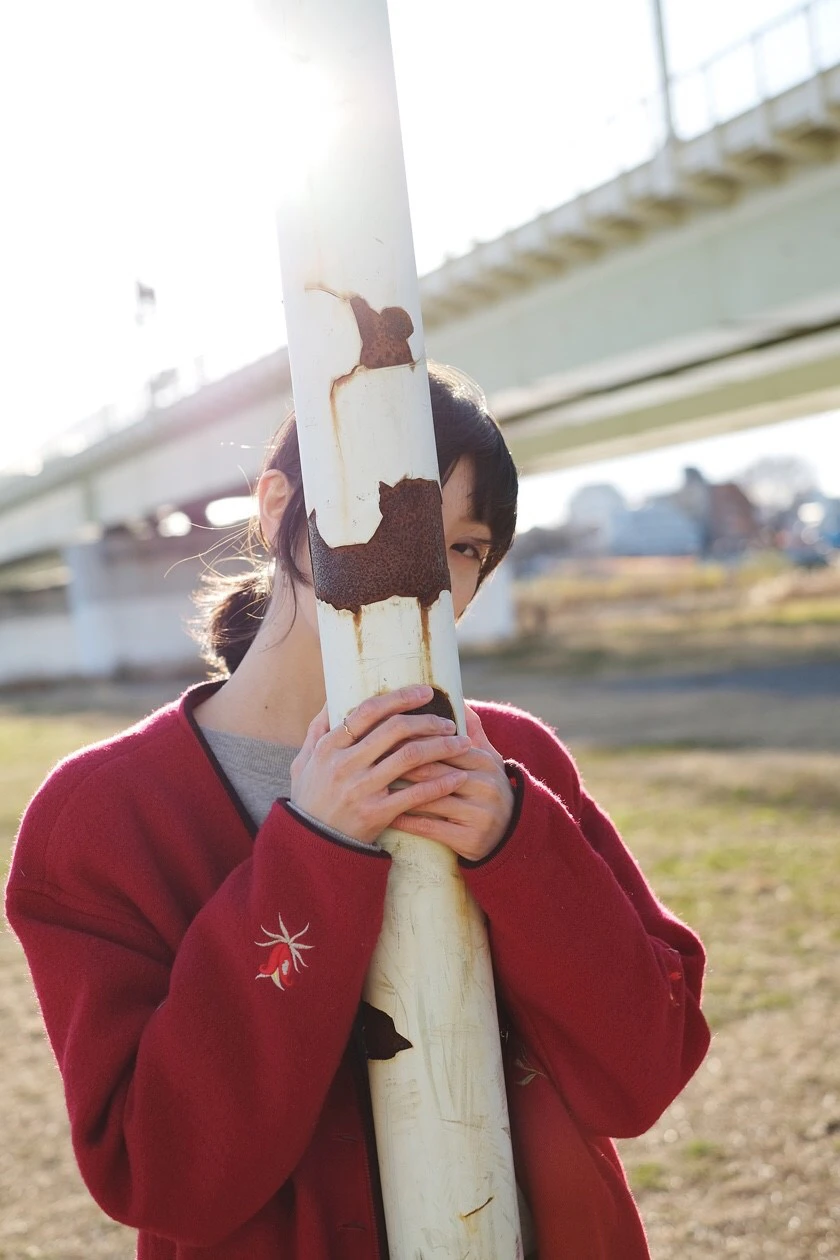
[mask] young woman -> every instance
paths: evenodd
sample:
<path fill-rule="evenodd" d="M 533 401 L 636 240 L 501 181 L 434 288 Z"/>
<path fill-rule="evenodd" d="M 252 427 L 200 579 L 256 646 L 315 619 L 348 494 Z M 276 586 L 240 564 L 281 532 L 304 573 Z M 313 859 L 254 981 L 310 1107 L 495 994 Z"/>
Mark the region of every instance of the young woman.
<path fill-rule="evenodd" d="M 709 1035 L 698 1006 L 704 958 L 698 939 L 659 904 L 606 816 L 585 792 L 569 754 L 541 721 L 512 707 L 476 703 L 468 708 L 468 736 L 434 715 L 413 712 L 431 700 L 430 687 L 370 697 L 331 731 L 327 720 L 294 420 L 282 428 L 258 487 L 259 525 L 270 559 L 216 604 L 207 623 L 207 647 L 224 673 L 111 740 L 83 750 L 58 766 L 28 806 L 7 889 L 8 916 L 25 949 L 65 1087 L 76 1157 L 91 1192 L 107 1213 L 139 1230 L 138 1256 L 147 1260 L 382 1260 L 387 1257 L 358 1012 L 365 975 L 380 926 L 390 859 L 375 841 L 391 823 L 455 850 L 467 884 L 487 918 L 497 986 L 526 1249 L 544 1260 L 640 1260 L 648 1254 L 641 1224 L 611 1139 L 645 1131 L 684 1086 L 704 1056 Z M 458 616 L 512 543 L 517 474 L 481 393 L 451 370 L 432 369 L 431 385 L 453 601 Z"/>

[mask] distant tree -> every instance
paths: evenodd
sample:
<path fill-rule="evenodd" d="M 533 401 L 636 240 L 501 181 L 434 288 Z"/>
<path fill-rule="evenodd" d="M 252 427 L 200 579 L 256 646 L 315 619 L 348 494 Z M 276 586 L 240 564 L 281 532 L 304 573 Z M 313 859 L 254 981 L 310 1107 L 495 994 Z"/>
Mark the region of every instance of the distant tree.
<path fill-rule="evenodd" d="M 735 480 L 751 501 L 765 514 L 784 512 L 805 496 L 818 492 L 818 475 L 813 466 L 807 461 L 796 455 L 771 455 L 761 457 L 745 469 Z"/>

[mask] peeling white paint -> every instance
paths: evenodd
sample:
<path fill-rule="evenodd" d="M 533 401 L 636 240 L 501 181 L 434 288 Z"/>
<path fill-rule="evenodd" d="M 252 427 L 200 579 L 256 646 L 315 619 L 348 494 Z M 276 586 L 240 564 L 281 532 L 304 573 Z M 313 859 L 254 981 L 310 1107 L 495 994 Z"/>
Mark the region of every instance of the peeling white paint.
<path fill-rule="evenodd" d="M 331 84 L 333 145 L 327 157 L 313 149 L 303 178 L 291 178 L 278 221 L 292 381 L 298 419 L 307 511 L 316 513 L 318 532 L 329 547 L 369 542 L 380 522 L 379 482 L 394 486 L 404 477 L 434 480 L 438 475 L 385 0 L 271 0 L 266 9 L 287 63 L 313 68 Z M 482 915 L 469 896 L 452 853 L 441 846 L 388 830 L 381 840 L 393 855 L 383 930 L 366 986 L 365 1000 L 392 1018 L 397 1033 L 412 1046 L 369 1066 L 391 1260 L 414 1260 L 431 1252 L 464 1260 L 512 1260 L 520 1254 L 517 1202 L 489 948 Z M 318 612 L 331 724 L 335 725 L 366 696 L 422 680 L 446 692 L 462 732 L 464 715 L 451 595 L 445 590 L 425 613 L 414 598 L 390 597 L 363 606 L 357 616 L 319 600 Z M 382 367 L 359 366 L 362 340 L 349 300 L 359 294 L 376 313 L 389 306 L 407 314 L 414 327 L 402 349 L 414 362 Z"/>

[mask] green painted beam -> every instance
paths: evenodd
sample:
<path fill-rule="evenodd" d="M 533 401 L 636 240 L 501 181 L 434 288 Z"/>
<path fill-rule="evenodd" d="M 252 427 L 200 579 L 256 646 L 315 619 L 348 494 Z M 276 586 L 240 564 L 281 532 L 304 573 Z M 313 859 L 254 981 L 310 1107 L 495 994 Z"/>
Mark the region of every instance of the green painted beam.
<path fill-rule="evenodd" d="M 508 422 L 502 427 L 520 469 L 527 473 L 582 464 L 590 461 L 757 426 L 840 407 L 840 351 L 819 361 L 773 370 L 771 366 L 751 379 L 704 386 L 683 395 L 640 407 L 632 398 L 639 392 L 635 385 L 614 394 L 615 408 L 610 415 L 573 422 L 568 414 L 581 406 L 581 399 L 545 411 L 545 426 L 535 427 L 533 416 Z"/>

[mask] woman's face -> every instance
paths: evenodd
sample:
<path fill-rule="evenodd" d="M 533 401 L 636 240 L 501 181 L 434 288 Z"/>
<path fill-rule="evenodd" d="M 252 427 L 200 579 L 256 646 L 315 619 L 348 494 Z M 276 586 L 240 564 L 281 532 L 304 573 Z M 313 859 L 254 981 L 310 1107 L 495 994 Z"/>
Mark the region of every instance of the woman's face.
<path fill-rule="evenodd" d="M 456 620 L 463 614 L 476 592 L 481 564 L 491 545 L 491 532 L 489 526 L 472 518 L 472 500 L 474 485 L 473 463 L 467 459 L 460 459 L 442 490 L 443 523 L 454 608 Z"/>
<path fill-rule="evenodd" d="M 481 564 L 491 544 L 491 533 L 488 525 L 473 520 L 471 512 L 474 475 L 471 461 L 462 458 L 456 465 L 442 490 L 442 508 L 444 532 L 451 583 L 451 591 L 456 621 L 463 614 L 476 592 Z M 298 585 L 296 589 L 297 599 L 297 617 L 300 621 L 300 629 L 308 628 L 317 638 L 318 632 L 315 596 L 312 585 Z M 299 568 L 312 580 L 312 568 L 308 545 L 303 539 L 296 558 Z M 271 520 L 262 520 L 265 534 L 274 533 Z"/>

